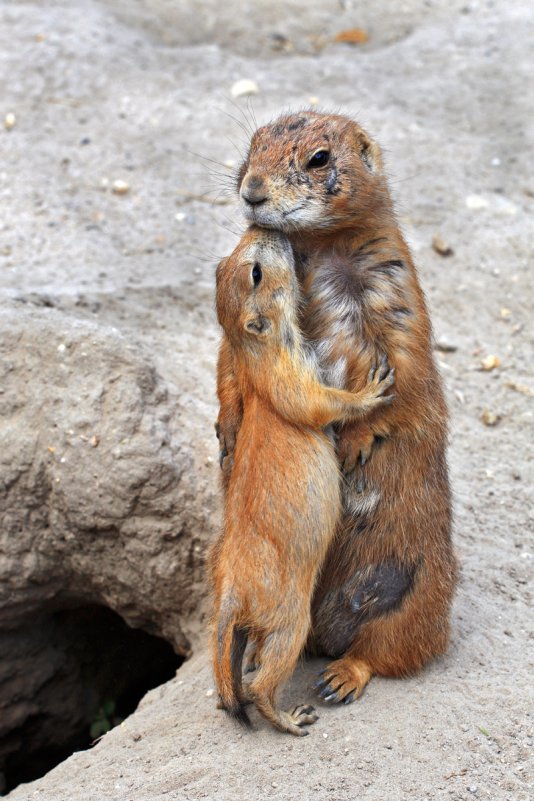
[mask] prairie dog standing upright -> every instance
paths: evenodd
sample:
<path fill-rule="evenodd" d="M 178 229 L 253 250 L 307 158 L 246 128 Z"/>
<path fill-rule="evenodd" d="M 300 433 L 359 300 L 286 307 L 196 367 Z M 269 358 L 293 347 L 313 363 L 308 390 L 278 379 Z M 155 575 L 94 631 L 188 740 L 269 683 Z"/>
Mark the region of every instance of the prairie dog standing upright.
<path fill-rule="evenodd" d="M 285 116 L 255 131 L 237 183 L 246 220 L 265 229 L 284 231 L 293 246 L 301 294 L 300 327 L 317 355 L 322 382 L 357 392 L 363 385 L 367 369 L 382 351 L 396 371 L 395 404 L 376 408 L 367 418 L 338 425 L 338 458 L 344 471 L 343 514 L 338 535 L 331 545 L 313 599 L 312 647 L 335 658 L 319 683 L 319 693 L 330 701 L 351 701 L 360 695 L 372 674 L 404 675 L 417 670 L 448 647 L 450 606 L 456 579 L 456 564 L 451 541 L 451 506 L 446 459 L 447 415 L 440 378 L 432 356 L 430 321 L 412 257 L 397 224 L 378 146 L 357 123 L 343 116 L 306 111 Z M 223 351 L 219 371 L 221 405 L 219 419 L 221 450 L 227 479 L 231 471 L 234 442 L 240 425 L 240 394 Z"/>
<path fill-rule="evenodd" d="M 354 394 L 319 384 L 313 354 L 307 355 L 298 324 L 298 286 L 291 247 L 283 234 L 250 228 L 230 257 L 222 261 L 217 270 L 217 313 L 225 334 L 223 345 L 241 396 L 242 417 L 226 494 L 224 531 L 212 550 L 211 562 L 215 593 L 215 615 L 212 646 L 214 671 L 221 705 L 232 715 L 248 723 L 244 704 L 248 697 L 262 714 L 279 729 L 300 736 L 308 732 L 301 727 L 317 720 L 311 707 L 297 707 L 290 713 L 275 709 L 276 688 L 292 673 L 309 633 L 311 599 L 316 580 L 341 512 L 340 474 L 332 439 L 322 430 L 332 422 L 353 420 L 391 402 L 393 396 L 383 395 L 393 382 L 393 374 L 383 359 L 380 369 L 371 369 L 367 385 Z M 240 675 L 246 639 L 254 641 L 261 652 L 261 666 L 245 693 Z"/>

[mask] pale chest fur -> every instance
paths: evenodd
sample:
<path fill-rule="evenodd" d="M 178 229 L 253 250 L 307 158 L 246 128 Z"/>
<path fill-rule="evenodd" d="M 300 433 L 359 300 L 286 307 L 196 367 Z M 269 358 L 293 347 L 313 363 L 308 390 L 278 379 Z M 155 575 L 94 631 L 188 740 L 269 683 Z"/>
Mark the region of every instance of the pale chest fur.
<path fill-rule="evenodd" d="M 350 362 L 367 350 L 368 346 L 363 337 L 364 327 L 364 311 L 362 307 L 362 297 L 358 295 L 358 277 L 340 274 L 334 263 L 325 258 L 313 257 L 297 264 L 297 269 L 301 290 L 300 323 L 303 333 L 316 354 L 323 382 L 338 388 L 346 388 L 348 383 Z"/>
<path fill-rule="evenodd" d="M 300 325 L 305 336 L 316 354 L 324 382 L 339 388 L 355 388 L 355 384 L 361 386 L 368 369 L 384 351 L 390 357 L 392 348 L 408 348 L 416 322 L 418 302 L 414 292 L 414 274 L 407 264 L 399 259 L 391 258 L 384 260 L 378 253 L 346 255 L 331 253 L 297 258 L 297 270 L 301 291 Z"/>

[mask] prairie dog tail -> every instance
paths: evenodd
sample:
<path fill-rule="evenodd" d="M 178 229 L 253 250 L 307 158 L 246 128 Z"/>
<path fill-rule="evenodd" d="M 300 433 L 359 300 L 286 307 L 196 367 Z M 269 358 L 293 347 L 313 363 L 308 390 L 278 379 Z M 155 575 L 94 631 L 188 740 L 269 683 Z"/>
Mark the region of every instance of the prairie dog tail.
<path fill-rule="evenodd" d="M 216 639 L 214 666 L 214 672 L 221 706 L 226 710 L 228 714 L 247 727 L 251 726 L 249 718 L 245 709 L 244 695 L 242 685 L 242 663 L 248 637 L 248 633 L 246 629 L 236 626 L 235 614 L 232 609 L 228 615 L 220 615 L 215 635 Z"/>

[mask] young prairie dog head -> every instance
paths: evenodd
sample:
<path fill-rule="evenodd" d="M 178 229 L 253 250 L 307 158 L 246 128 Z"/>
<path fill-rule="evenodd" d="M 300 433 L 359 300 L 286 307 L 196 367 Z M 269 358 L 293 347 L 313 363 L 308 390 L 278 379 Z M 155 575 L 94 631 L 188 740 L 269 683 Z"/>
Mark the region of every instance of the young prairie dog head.
<path fill-rule="evenodd" d="M 288 331 L 295 327 L 298 301 L 298 284 L 295 274 L 292 248 L 286 237 L 280 232 L 251 227 L 244 235 L 231 255 L 220 262 L 216 272 L 216 302 L 218 319 L 226 334 L 235 344 L 281 341 L 288 336 Z"/>
<path fill-rule="evenodd" d="M 378 146 L 357 123 L 343 116 L 305 111 L 283 117 L 258 129 L 252 138 L 248 155 L 239 172 L 238 187 L 241 203 L 246 219 L 253 224 L 288 232 L 312 229 L 333 229 L 356 223 L 377 209 L 388 195 L 383 170 L 381 152 Z"/>

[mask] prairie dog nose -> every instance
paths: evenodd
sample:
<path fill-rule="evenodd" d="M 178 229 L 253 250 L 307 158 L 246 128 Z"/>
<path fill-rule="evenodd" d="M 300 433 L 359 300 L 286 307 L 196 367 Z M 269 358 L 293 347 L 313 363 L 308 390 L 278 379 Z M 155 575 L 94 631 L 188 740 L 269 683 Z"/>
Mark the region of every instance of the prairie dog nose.
<path fill-rule="evenodd" d="M 264 202 L 268 197 L 268 190 L 263 178 L 256 175 L 252 175 L 245 178 L 242 184 L 240 193 L 242 198 L 250 205 L 258 205 Z"/>

